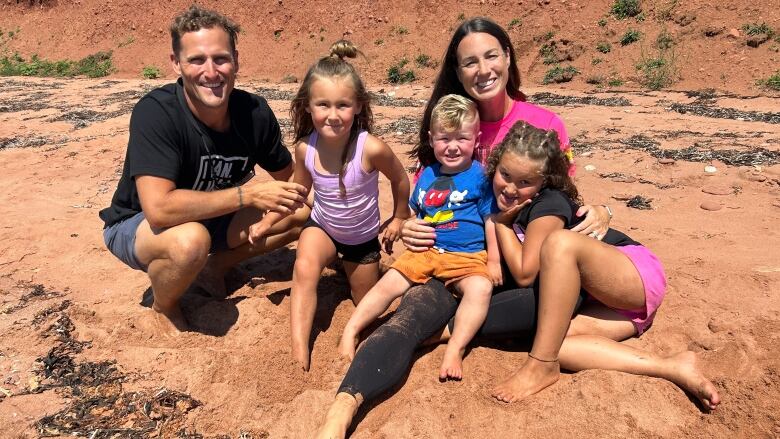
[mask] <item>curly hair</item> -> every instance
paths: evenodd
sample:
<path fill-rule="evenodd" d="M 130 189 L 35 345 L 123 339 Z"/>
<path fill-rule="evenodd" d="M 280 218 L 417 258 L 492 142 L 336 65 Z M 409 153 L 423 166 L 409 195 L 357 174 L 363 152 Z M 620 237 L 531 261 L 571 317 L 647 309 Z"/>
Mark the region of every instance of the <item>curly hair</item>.
<path fill-rule="evenodd" d="M 236 52 L 236 46 L 237 36 L 240 31 L 240 26 L 225 16 L 215 11 L 203 8 L 197 5 L 193 4 L 190 8 L 176 16 L 170 26 L 170 32 L 172 43 L 173 54 L 178 58 L 181 48 L 181 39 L 184 34 L 188 32 L 196 32 L 202 29 L 211 29 L 215 27 L 221 27 L 228 35 L 232 54 Z"/>
<path fill-rule="evenodd" d="M 509 131 L 501 143 L 496 146 L 488 157 L 485 171 L 488 176 L 488 181 L 492 181 L 501 158 L 505 153 L 509 152 L 536 162 L 540 163 L 544 180 L 542 187 L 558 189 L 564 193 L 578 204 L 582 206 L 582 200 L 569 172 L 570 162 L 560 147 L 560 143 L 557 132 L 553 130 L 546 131 L 535 127 L 524 121 L 518 121 Z"/>
<path fill-rule="evenodd" d="M 355 116 L 347 143 L 342 153 L 339 175 L 339 185 L 342 198 L 346 195 L 346 190 L 343 180 L 351 145 L 353 144 L 361 130 L 371 132 L 373 128 L 373 115 L 370 105 L 371 98 L 354 66 L 344 58 L 356 58 L 357 54 L 362 54 L 349 40 L 339 40 L 332 45 L 328 55 L 321 58 L 309 68 L 296 94 L 291 103 L 290 114 L 293 125 L 295 143 L 314 132 L 314 126 L 311 116 L 306 110 L 311 98 L 311 87 L 316 79 L 325 78 L 345 78 L 349 80 L 354 91 L 357 103 L 362 107 L 361 112 Z"/>

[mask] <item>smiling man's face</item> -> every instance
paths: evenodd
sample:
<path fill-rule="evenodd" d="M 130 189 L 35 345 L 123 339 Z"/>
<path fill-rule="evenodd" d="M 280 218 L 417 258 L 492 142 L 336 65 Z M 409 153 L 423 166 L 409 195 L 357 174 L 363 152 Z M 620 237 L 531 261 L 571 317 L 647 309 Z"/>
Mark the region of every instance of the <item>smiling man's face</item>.
<path fill-rule="evenodd" d="M 189 105 L 195 116 L 204 116 L 215 111 L 226 111 L 230 94 L 234 86 L 236 75 L 238 71 L 238 52 L 232 50 L 228 33 L 220 27 L 201 29 L 197 31 L 184 33 L 181 38 L 181 49 L 178 55 L 172 54 L 171 59 L 174 71 L 181 76 Z"/>

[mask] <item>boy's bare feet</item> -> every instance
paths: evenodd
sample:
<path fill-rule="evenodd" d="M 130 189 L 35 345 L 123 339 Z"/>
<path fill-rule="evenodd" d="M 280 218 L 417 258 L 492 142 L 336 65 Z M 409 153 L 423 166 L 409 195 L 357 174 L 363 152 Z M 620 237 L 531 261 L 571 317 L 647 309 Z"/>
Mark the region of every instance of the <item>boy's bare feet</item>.
<path fill-rule="evenodd" d="M 292 348 L 292 355 L 294 360 L 298 363 L 302 370 L 308 372 L 310 367 L 310 353 L 308 343 L 300 343 L 293 341 Z"/>
<path fill-rule="evenodd" d="M 465 353 L 465 348 L 457 348 L 452 345 L 448 345 L 445 351 L 443 360 L 440 368 L 439 377 L 441 381 L 452 379 L 453 380 L 461 380 L 463 376 L 462 367 L 462 359 Z"/>
<path fill-rule="evenodd" d="M 698 367 L 695 353 L 690 351 L 686 351 L 674 355 L 665 359 L 672 364 L 673 371 L 670 380 L 697 398 L 705 409 L 712 410 L 716 409 L 720 402 L 720 397 L 715 385 L 702 374 Z"/>
<path fill-rule="evenodd" d="M 560 366 L 557 361 L 549 362 L 540 361 L 529 356 L 528 360 L 524 364 L 519 371 L 494 388 L 492 392 L 492 396 L 497 399 L 509 403 L 519 400 L 536 393 L 557 382 L 560 376 Z"/>
<path fill-rule="evenodd" d="M 339 439 L 344 438 L 351 422 L 357 411 L 359 404 L 356 398 L 346 392 L 342 392 L 337 394 L 333 403 L 327 413 L 323 424 L 315 435 L 315 439 Z"/>
<path fill-rule="evenodd" d="M 338 346 L 338 352 L 342 357 L 351 361 L 354 359 L 356 348 L 359 342 L 359 336 L 350 332 L 345 330 L 345 332 L 343 333 Z"/>

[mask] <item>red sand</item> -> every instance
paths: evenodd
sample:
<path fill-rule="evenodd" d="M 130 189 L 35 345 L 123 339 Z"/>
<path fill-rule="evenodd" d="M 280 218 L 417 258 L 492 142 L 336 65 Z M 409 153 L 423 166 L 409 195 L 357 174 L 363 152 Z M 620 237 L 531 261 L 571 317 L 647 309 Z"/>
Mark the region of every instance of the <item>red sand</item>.
<path fill-rule="evenodd" d="M 777 29 L 780 8 L 740 1 L 717 7 L 702 1 L 681 2 L 673 17 L 694 14 L 696 19 L 683 27 L 674 21 L 617 22 L 610 17 L 606 31 L 595 24 L 610 6 L 606 0 L 583 6 L 572 2 L 395 2 L 392 7 L 365 1 L 355 6 L 284 0 L 263 9 L 229 2 L 219 7 L 240 19 L 246 31 L 239 43 L 244 88 L 269 87 L 293 90 L 296 86 L 249 82 L 249 78 L 281 78 L 290 72 L 301 77 L 306 65 L 345 32 L 367 52 L 368 60 L 358 62 L 371 89 L 419 99 L 428 98 L 432 68 L 415 68 L 423 81 L 396 89 L 382 83 L 387 67 L 404 55 L 428 54 L 437 59 L 461 10 L 467 15 L 489 14 L 504 24 L 519 16 L 524 24 L 514 32 L 528 93 L 553 92 L 569 96 L 628 99 L 628 106 L 573 105 L 548 107 L 561 114 L 577 143 L 578 185 L 588 203 L 609 203 L 615 212 L 614 226 L 654 249 L 666 266 L 671 290 L 649 332 L 627 343 L 665 355 L 691 348 L 721 393 L 722 405 L 712 414 L 703 414 L 682 390 L 664 380 L 596 370 L 564 375 L 559 383 L 521 403 L 502 405 L 489 398 L 489 389 L 524 361 L 526 353 L 477 344 L 466 357 L 463 382 L 439 384 L 436 377 L 444 347 L 423 351 L 402 386 L 359 413 L 353 438 L 398 437 L 779 437 L 780 419 L 775 403 L 780 399 L 780 254 L 780 165 L 730 166 L 718 161 L 662 163 L 646 152 L 625 146 L 621 141 L 640 134 L 658 142 L 661 149 L 681 149 L 697 144 L 705 150 L 780 151 L 777 98 L 761 94 L 754 81 L 772 74 L 778 59 L 772 40 L 753 50 L 727 32 L 747 22 L 766 22 Z M 148 310 L 139 304 L 150 284 L 144 274 L 127 269 L 104 249 L 97 211 L 109 204 L 125 156 L 128 112 L 77 129 L 72 122 L 50 120 L 71 110 L 113 111 L 138 99 L 127 94 L 114 104 L 104 101 L 109 94 L 163 84 L 159 81 L 15 79 L 0 79 L 0 146 L 8 139 L 40 141 L 35 147 L 0 149 L 0 332 L 0 437 L 37 437 L 35 422 L 66 407 L 75 400 L 64 390 L 28 394 L 40 384 L 38 359 L 59 342 L 46 331 L 62 313 L 74 322 L 73 338 L 93 343 L 75 358 L 78 362 L 112 360 L 125 377 L 124 391 L 168 389 L 187 393 L 202 403 L 160 431 L 164 438 L 183 429 L 210 437 L 309 437 L 321 420 L 346 369 L 335 353 L 339 334 L 353 309 L 342 274 L 328 269 L 323 275 L 311 372 L 303 373 L 291 364 L 288 329 L 289 293 L 294 245 L 242 265 L 229 278 L 236 292 L 223 302 L 192 294 L 185 300 L 185 313 L 199 330 L 174 340 L 154 338 L 142 330 Z M 22 29 L 5 47 L 51 58 L 77 58 L 97 50 L 114 49 L 119 78 L 137 77 L 143 65 L 155 64 L 167 71 L 167 22 L 186 2 L 166 3 L 151 11 L 135 1 L 80 2 L 28 8 L 7 0 L 0 4 L 0 30 Z M 587 75 L 614 70 L 631 85 L 641 46 L 620 49 L 615 41 L 629 24 L 643 29 L 652 38 L 666 24 L 681 40 L 681 79 L 676 89 L 718 88 L 750 97 L 717 95 L 714 107 L 775 114 L 773 123 L 705 117 L 671 111 L 672 104 L 695 102 L 681 92 L 594 93 L 584 82 Z M 586 52 L 573 63 L 584 72 L 566 87 L 534 88 L 545 72 L 534 37 L 550 29 L 584 44 Z M 419 118 L 420 108 L 375 107 L 379 127 L 403 117 Z M 408 150 L 415 135 L 391 132 L 381 136 L 400 155 Z M 14 310 L 33 283 L 64 296 L 30 300 L 24 308 Z M 629 209 L 621 199 L 638 194 L 651 199 L 652 210 Z M 33 324 L 34 315 L 67 299 L 71 307 Z M 612 41 L 613 52 L 603 57 L 592 48 L 604 37 Z M 554 10 L 571 15 L 574 25 L 564 28 L 552 20 Z M 287 101 L 270 100 L 280 119 L 287 119 Z M 388 182 L 383 181 L 382 214 L 390 213 Z M 712 38 L 703 36 L 704 27 L 725 26 L 727 31 Z M 592 68 L 595 55 L 608 61 Z M 711 175 L 703 171 L 710 163 L 718 170 Z M 403 24 L 409 34 L 390 30 Z"/>

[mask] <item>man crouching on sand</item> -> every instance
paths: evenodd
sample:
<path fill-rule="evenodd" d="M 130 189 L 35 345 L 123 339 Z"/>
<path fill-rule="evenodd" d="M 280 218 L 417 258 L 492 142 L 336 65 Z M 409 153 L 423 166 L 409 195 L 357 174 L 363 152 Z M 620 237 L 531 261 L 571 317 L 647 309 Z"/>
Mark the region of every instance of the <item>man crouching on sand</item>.
<path fill-rule="evenodd" d="M 177 82 L 151 91 L 135 105 L 130 121 L 129 140 L 122 175 L 110 206 L 99 213 L 105 223 L 104 238 L 107 248 L 128 266 L 149 273 L 154 299 L 152 307 L 158 330 L 168 334 L 186 330 L 187 324 L 179 306 L 179 299 L 196 278 L 209 293 L 218 297 L 226 296 L 224 277 L 230 267 L 245 259 L 280 247 L 296 239 L 310 211 L 305 207 L 276 225 L 268 237 L 253 246 L 247 242 L 247 229 L 269 211 L 289 213 L 301 207 L 307 194 L 302 186 L 287 181 L 293 172 L 291 153 L 284 147 L 278 122 L 264 98 L 233 88 L 239 66 L 236 45 L 238 25 L 219 13 L 193 6 L 175 18 L 171 26 L 172 50 L 170 57 L 173 69 L 180 76 Z M 256 163 L 277 180 L 263 183 L 252 182 Z"/>

